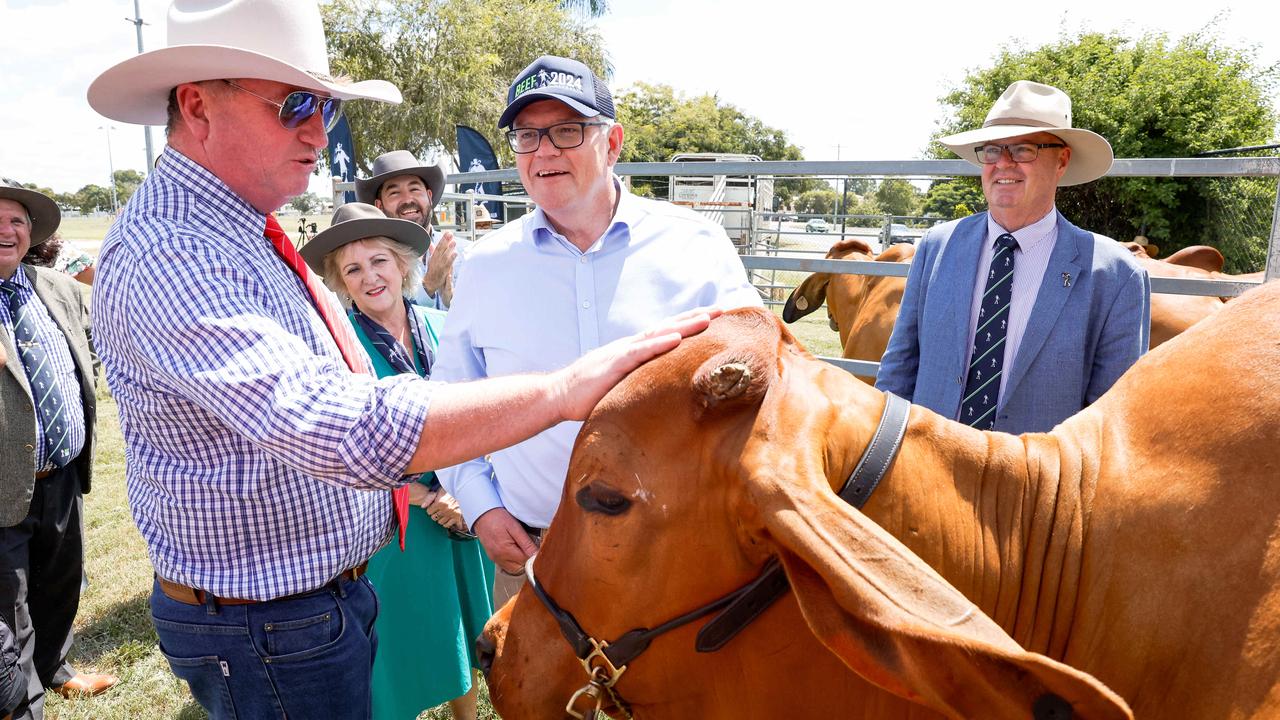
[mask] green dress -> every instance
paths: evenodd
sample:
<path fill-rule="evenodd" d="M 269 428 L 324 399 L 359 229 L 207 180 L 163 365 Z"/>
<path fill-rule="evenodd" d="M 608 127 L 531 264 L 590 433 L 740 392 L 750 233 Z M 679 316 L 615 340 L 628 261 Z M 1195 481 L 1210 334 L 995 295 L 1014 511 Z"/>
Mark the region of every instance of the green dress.
<path fill-rule="evenodd" d="M 375 624 L 378 642 L 372 677 L 373 717 L 377 720 L 404 720 L 466 693 L 471 688 L 472 667 L 478 667 L 473 644 L 493 611 L 491 595 L 494 567 L 478 541 L 453 541 L 445 529 L 430 519 L 420 508 L 411 506 L 404 553 L 395 540 L 371 557 L 367 574 L 377 591 L 381 607 Z M 396 372 L 376 350 L 359 325 L 353 322 L 357 335 L 372 360 L 374 372 L 380 378 Z M 433 347 L 438 343 L 436 328 L 443 323 L 444 313 L 412 305 L 422 323 Z"/>

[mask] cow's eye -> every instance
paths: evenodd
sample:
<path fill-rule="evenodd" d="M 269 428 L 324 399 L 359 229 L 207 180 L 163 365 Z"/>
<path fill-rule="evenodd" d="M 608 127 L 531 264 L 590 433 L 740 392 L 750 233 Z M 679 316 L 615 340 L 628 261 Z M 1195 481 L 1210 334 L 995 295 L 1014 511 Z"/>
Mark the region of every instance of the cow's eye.
<path fill-rule="evenodd" d="M 608 515 L 619 515 L 626 512 L 631 504 L 631 500 L 616 489 L 596 483 L 592 483 L 582 488 L 576 495 L 576 500 L 580 507 L 589 512 L 597 512 Z"/>

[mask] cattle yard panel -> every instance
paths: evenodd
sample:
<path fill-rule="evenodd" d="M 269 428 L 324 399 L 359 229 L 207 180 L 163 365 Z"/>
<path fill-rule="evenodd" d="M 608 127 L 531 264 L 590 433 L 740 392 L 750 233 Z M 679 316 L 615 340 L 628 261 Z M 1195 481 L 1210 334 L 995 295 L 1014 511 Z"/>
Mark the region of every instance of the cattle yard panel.
<path fill-rule="evenodd" d="M 924 178 L 978 176 L 981 169 L 962 160 L 889 160 L 881 161 L 767 161 L 735 162 L 619 163 L 614 169 L 620 176 L 645 177 L 740 175 L 772 176 L 776 180 L 792 177 L 839 179 L 852 177 L 905 178 Z M 1107 177 L 1224 178 L 1268 177 L 1277 179 L 1277 189 L 1265 262 L 1264 281 L 1280 279 L 1280 157 L 1255 157 L 1215 158 L 1160 158 L 1116 159 Z M 827 259 L 804 256 L 821 252 L 795 248 L 787 251 L 792 257 L 778 255 L 783 251 L 755 238 L 739 245 L 743 263 L 749 272 L 760 271 L 823 272 L 905 277 L 910 266 L 906 264 Z M 1237 296 L 1260 283 L 1243 281 L 1152 278 L 1152 292 L 1227 297 Z M 519 180 L 515 169 L 453 174 L 445 178 L 448 184 Z M 878 363 L 828 357 L 823 359 L 861 376 L 874 377 Z M 772 296 L 787 286 L 770 279 L 763 294 L 770 304 L 782 303 Z M 771 232 L 755 213 L 750 214 L 757 235 Z M 823 236 L 852 236 L 847 230 L 843 233 L 829 232 Z M 781 221 L 774 220 L 774 233 L 781 230 Z"/>

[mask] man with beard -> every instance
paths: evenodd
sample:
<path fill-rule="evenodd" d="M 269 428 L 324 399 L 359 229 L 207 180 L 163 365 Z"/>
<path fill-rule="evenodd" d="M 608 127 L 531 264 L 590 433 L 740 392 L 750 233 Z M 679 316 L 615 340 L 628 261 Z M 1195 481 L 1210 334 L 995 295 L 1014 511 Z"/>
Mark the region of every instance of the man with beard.
<path fill-rule="evenodd" d="M 377 206 L 389 217 L 409 220 L 418 224 L 431 233 L 434 207 L 441 197 L 444 186 L 444 174 L 437 165 L 421 165 L 410 151 L 398 150 L 379 155 L 373 163 L 373 177 L 356 181 L 357 201 Z M 437 238 L 433 236 L 430 248 L 413 270 L 415 293 L 413 299 L 416 304 L 443 310 L 449 309 L 453 294 L 453 267 L 457 255 L 453 234 L 447 231 Z"/>

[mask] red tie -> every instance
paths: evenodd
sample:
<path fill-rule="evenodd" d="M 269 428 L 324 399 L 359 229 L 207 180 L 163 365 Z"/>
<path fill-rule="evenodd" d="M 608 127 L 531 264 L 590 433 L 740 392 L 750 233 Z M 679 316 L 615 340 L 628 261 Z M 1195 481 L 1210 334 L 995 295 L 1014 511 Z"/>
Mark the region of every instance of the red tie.
<path fill-rule="evenodd" d="M 266 216 L 265 235 L 286 264 L 303 282 L 312 298 L 313 304 L 333 337 L 348 367 L 355 373 L 369 374 L 370 370 L 364 361 L 363 354 L 358 351 L 359 343 L 349 322 L 329 300 L 329 293 L 319 278 L 311 271 L 273 215 Z M 393 507 L 399 530 L 399 540 L 401 551 L 405 549 L 405 531 L 408 520 L 408 486 L 401 486 L 393 491 Z"/>

